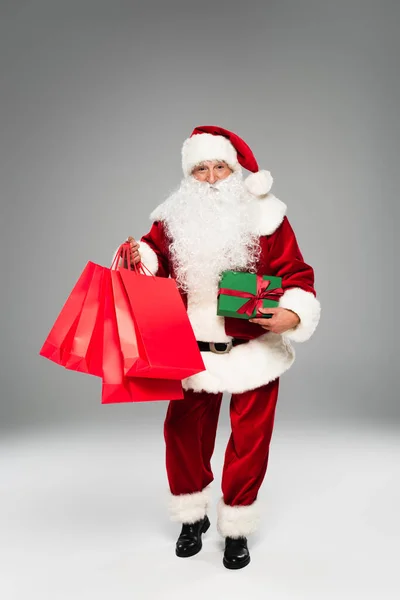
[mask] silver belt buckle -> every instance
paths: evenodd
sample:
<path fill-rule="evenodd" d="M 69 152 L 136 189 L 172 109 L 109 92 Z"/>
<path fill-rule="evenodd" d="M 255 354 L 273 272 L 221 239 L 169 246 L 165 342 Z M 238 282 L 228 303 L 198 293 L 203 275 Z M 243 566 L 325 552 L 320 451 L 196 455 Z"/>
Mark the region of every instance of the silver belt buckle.
<path fill-rule="evenodd" d="M 217 354 L 223 354 L 227 353 L 232 349 L 233 345 L 233 343 L 231 339 L 230 341 L 226 343 L 227 347 L 225 350 L 217 350 L 215 346 L 215 343 L 210 342 L 209 344 L 210 346 L 210 351 Z"/>

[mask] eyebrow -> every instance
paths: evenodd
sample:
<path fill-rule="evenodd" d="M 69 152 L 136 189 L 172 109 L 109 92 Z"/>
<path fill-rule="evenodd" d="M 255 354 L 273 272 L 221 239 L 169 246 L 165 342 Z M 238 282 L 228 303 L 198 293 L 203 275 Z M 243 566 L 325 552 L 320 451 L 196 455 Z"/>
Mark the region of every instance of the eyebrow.
<path fill-rule="evenodd" d="M 208 167 L 208 166 L 205 161 L 202 162 L 197 164 L 194 168 L 204 167 Z M 222 160 L 218 160 L 216 159 L 215 161 L 217 165 L 221 164 L 224 166 L 228 166 L 226 162 Z"/>

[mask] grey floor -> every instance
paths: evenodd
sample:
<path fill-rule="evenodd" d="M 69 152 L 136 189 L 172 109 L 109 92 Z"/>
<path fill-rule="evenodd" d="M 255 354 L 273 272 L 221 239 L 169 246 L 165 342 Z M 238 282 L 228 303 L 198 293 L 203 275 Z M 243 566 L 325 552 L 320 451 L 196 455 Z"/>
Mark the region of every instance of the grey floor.
<path fill-rule="evenodd" d="M 219 430 L 214 462 L 215 477 L 213 509 L 210 516 L 213 525 L 205 537 L 202 553 L 189 559 L 178 559 L 173 552 L 178 526 L 167 519 L 165 508 L 167 486 L 163 460 L 164 445 L 160 430 L 110 424 L 107 428 L 92 425 L 25 434 L 9 434 L 3 438 L 0 447 L 0 597 L 5 600 L 39 599 L 43 600 L 164 599 L 242 598 L 283 600 L 394 599 L 400 597 L 399 570 L 400 442 L 398 431 L 368 427 L 278 425 L 274 432 L 269 469 L 260 496 L 263 516 L 261 530 L 250 541 L 252 562 L 246 569 L 232 573 L 222 566 L 222 542 L 215 528 L 215 507 L 219 496 L 220 472 L 228 430 Z"/>

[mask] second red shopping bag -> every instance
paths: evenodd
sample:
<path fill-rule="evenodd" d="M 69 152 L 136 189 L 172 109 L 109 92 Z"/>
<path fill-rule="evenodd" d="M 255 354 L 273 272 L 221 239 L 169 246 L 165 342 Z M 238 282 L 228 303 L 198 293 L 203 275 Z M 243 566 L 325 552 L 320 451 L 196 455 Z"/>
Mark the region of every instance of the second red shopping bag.
<path fill-rule="evenodd" d="M 63 306 L 52 327 L 40 351 L 40 355 L 60 365 L 64 365 L 73 341 L 83 307 L 89 290 L 93 282 L 97 266 L 93 262 L 88 262 Z"/>
<path fill-rule="evenodd" d="M 102 350 L 104 286 L 105 279 L 110 276 L 110 270 L 99 265 L 94 265 L 94 270 L 93 277 L 81 310 L 70 346 L 65 349 L 62 364 L 68 369 L 101 377 L 102 373 Z"/>
<path fill-rule="evenodd" d="M 176 380 L 158 378 L 145 380 L 141 378 L 127 377 L 124 372 L 124 357 L 121 349 L 120 336 L 118 329 L 111 277 L 106 277 L 105 282 L 104 297 L 103 332 L 102 397 L 102 404 L 117 403 L 183 399 L 183 392 L 181 382 Z"/>
<path fill-rule="evenodd" d="M 140 265 L 142 272 L 121 268 L 119 272 L 128 296 L 134 319 L 139 353 L 140 358 L 133 363 L 127 374 L 145 378 L 152 378 L 183 379 L 205 370 L 204 364 L 183 302 L 174 279 L 158 277 L 151 275 L 144 274 L 144 268 Z"/>

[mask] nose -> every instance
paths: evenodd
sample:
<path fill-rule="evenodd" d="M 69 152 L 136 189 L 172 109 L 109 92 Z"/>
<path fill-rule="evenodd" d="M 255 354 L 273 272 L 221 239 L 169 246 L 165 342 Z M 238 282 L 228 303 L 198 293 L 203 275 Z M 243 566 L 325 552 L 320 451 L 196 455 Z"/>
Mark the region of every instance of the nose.
<path fill-rule="evenodd" d="M 212 184 L 215 183 L 216 179 L 215 173 L 211 170 L 210 170 L 208 178 L 208 183 Z"/>

